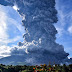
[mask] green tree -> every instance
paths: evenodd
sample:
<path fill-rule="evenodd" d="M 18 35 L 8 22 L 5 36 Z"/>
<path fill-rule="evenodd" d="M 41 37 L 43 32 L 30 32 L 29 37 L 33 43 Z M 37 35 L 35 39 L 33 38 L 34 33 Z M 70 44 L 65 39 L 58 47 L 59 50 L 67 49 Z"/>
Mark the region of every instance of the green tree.
<path fill-rule="evenodd" d="M 63 66 L 62 72 L 68 72 L 69 70 L 65 64 Z"/>
<path fill-rule="evenodd" d="M 1 72 L 2 72 L 1 68 L 0 71 Z"/>

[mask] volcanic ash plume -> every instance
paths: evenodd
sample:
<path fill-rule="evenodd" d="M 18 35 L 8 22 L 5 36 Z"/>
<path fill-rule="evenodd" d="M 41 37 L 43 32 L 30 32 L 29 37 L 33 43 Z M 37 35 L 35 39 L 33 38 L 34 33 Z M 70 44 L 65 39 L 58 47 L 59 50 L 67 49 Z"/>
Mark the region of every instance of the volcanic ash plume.
<path fill-rule="evenodd" d="M 58 44 L 55 42 L 56 38 L 55 36 L 57 33 L 57 31 L 53 24 L 57 22 L 57 12 L 55 8 L 55 0 L 0 0 L 0 4 L 7 6 L 12 6 L 12 8 L 15 4 L 18 8 L 18 10 L 17 11 L 23 19 L 22 21 L 22 25 L 24 26 L 26 32 L 23 36 L 24 40 L 24 42 L 20 42 L 18 43 L 18 47 L 13 48 L 11 51 L 11 56 L 16 55 L 14 56 L 19 55 L 23 55 L 24 60 L 23 61 L 25 62 L 33 65 L 38 64 L 44 64 L 44 63 L 48 64 L 49 60 L 53 65 L 54 62 L 59 63 L 61 63 L 66 57 L 67 59 L 68 53 L 65 52 L 63 46 Z"/>

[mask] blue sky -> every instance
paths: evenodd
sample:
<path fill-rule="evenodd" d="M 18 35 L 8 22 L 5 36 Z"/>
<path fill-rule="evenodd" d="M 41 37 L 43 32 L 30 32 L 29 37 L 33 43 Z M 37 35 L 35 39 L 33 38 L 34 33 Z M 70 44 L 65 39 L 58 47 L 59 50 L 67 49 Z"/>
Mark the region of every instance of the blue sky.
<path fill-rule="evenodd" d="M 58 30 L 58 34 L 56 35 L 57 37 L 56 42 L 63 45 L 64 46 L 64 50 L 70 54 L 69 57 L 72 57 L 72 7 L 71 9 L 72 5 L 72 0 L 56 0 L 56 8 L 58 12 L 58 16 L 57 14 L 58 17 L 58 21 L 55 25 L 56 29 Z"/>
<path fill-rule="evenodd" d="M 25 33 L 25 31 L 24 31 L 24 27 L 22 26 L 21 20 L 22 20 L 18 13 L 16 10 L 13 10 L 16 9 L 15 6 L 14 9 L 10 7 L 8 7 L 9 6 L 5 7 L 5 6 L 0 5 L 0 56 L 3 56 L 2 54 L 4 53 L 9 53 L 12 46 L 13 47 L 13 46 L 17 46 L 17 44 L 19 41 L 22 42 L 23 41 L 23 37 L 22 37 L 23 33 Z M 5 56 L 5 55 L 4 55 Z"/>
<path fill-rule="evenodd" d="M 22 19 L 19 15 L 16 10 L 17 10 L 17 7 L 15 6 L 12 8 L 7 6 L 7 7 L 0 5 L 0 56 L 3 56 L 3 53 L 9 53 L 11 49 L 13 46 L 17 46 L 17 44 L 20 40 L 22 43 L 23 39 L 23 38 L 22 36 L 24 32 L 25 34 L 24 27 L 22 25 L 21 21 Z M 72 4 L 72 0 L 67 1 L 63 0 L 56 0 L 57 4 L 56 3 L 56 8 L 58 12 L 58 16 L 57 14 L 58 18 L 58 22 L 55 24 L 56 29 L 58 30 L 58 34 L 55 36 L 57 37 L 56 42 L 63 45 L 64 46 L 64 50 L 70 54 L 69 57 L 72 57 L 72 10 L 71 6 Z M 4 56 L 5 58 L 5 55 Z"/>

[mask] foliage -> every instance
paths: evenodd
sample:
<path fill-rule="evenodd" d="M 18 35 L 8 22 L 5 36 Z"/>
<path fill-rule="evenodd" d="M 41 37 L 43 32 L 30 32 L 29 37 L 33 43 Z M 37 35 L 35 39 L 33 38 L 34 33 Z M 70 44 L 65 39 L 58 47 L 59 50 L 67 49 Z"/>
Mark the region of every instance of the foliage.
<path fill-rule="evenodd" d="M 38 65 L 34 66 L 28 66 L 24 65 L 22 66 L 18 65 L 16 66 L 8 65 L 6 66 L 2 64 L 0 64 L 0 72 L 72 72 L 72 64 L 71 64 L 67 66 L 64 64 L 63 66 L 55 64 L 56 65 L 45 65 L 47 64 L 42 65 L 42 63 L 39 67 Z"/>

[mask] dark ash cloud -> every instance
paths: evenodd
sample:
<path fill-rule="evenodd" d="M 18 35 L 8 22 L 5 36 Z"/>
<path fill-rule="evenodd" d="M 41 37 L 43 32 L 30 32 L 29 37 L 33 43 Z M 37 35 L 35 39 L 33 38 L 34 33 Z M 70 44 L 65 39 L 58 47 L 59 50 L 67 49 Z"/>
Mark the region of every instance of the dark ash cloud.
<path fill-rule="evenodd" d="M 20 60 L 17 59 L 15 57 L 16 57 L 16 56 L 20 58 L 22 59 L 21 61 L 29 64 L 33 65 L 38 64 L 43 64 L 46 63 L 47 65 L 50 60 L 51 64 L 55 63 L 53 62 L 60 64 L 58 63 L 62 63 L 65 59 L 69 59 L 67 57 L 69 54 L 64 51 L 64 47 L 63 46 L 58 44 L 55 42 L 56 38 L 57 31 L 54 26 L 54 22 L 55 24 L 58 20 L 57 15 L 57 10 L 55 8 L 55 0 L 1 0 L 0 3 L 1 4 L 7 6 L 12 6 L 16 4 L 18 6 L 19 10 L 17 10 L 21 17 L 23 18 L 22 23 L 22 24 L 25 28 L 26 33 L 23 35 L 24 41 L 23 43 L 19 42 L 18 44 L 18 48 L 13 48 L 11 51 L 11 55 L 10 59 L 12 57 L 13 59 L 14 54 L 15 56 L 14 58 L 16 59 L 16 62 L 19 62 Z M 6 59 L 9 58 L 8 56 Z M 8 63 L 10 61 L 9 59 Z M 25 16 L 25 20 L 24 18 Z M 0 62 L 2 62 L 1 60 Z M 14 63 L 15 65 L 15 62 Z"/>

